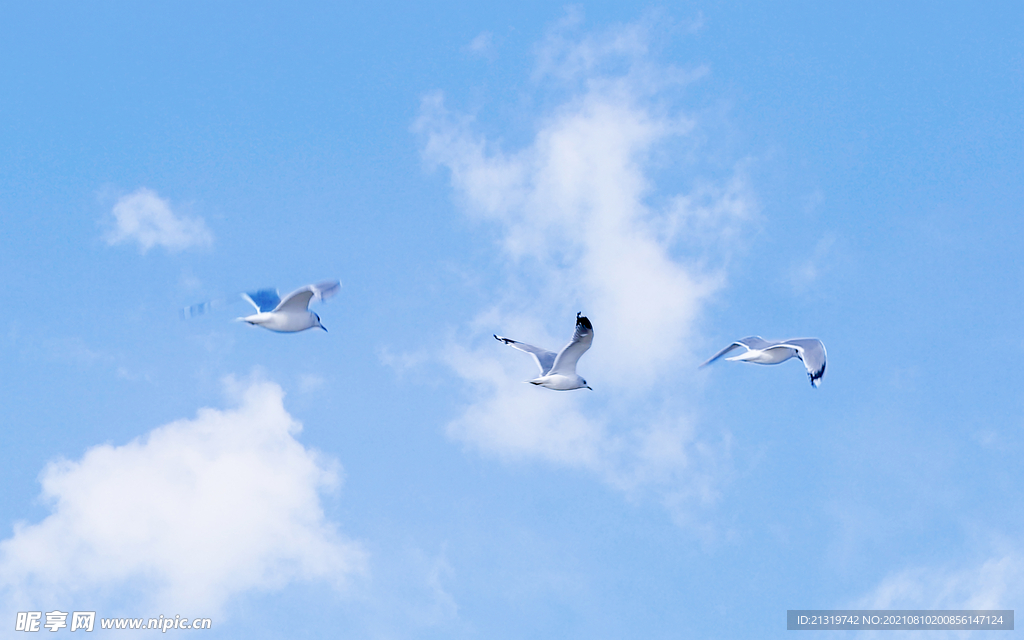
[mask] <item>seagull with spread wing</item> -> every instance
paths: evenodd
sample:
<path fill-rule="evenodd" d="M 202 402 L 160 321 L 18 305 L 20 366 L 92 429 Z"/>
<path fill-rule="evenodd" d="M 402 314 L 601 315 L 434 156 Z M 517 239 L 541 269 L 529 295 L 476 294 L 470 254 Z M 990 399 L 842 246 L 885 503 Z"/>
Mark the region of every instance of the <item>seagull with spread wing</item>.
<path fill-rule="evenodd" d="M 304 286 L 281 299 L 276 289 L 265 289 L 250 293 L 243 293 L 242 297 L 256 308 L 257 313 L 236 319 L 277 332 L 297 332 L 316 327 L 326 330 L 316 313 L 308 310 L 308 305 L 312 299 L 322 300 L 335 294 L 340 288 L 340 281 L 325 281 L 320 283 Z"/>
<path fill-rule="evenodd" d="M 825 373 L 826 363 L 826 351 L 822 342 L 815 338 L 805 338 L 780 341 L 767 341 L 758 336 L 752 336 L 736 341 L 720 351 L 700 366 L 701 369 L 737 348 L 743 348 L 745 351 L 733 357 L 727 358 L 728 361 L 740 361 L 761 364 L 777 364 L 795 357 L 799 358 L 804 364 L 813 387 L 818 388 Z"/>
<path fill-rule="evenodd" d="M 540 370 L 541 376 L 526 382 L 556 390 L 571 390 L 583 388 L 592 389 L 583 378 L 576 374 L 576 365 L 579 359 L 591 346 L 594 334 L 592 325 L 588 318 L 578 313 L 574 335 L 571 341 L 557 354 L 540 348 L 507 338 L 494 335 L 495 339 L 514 348 L 532 355 Z"/>

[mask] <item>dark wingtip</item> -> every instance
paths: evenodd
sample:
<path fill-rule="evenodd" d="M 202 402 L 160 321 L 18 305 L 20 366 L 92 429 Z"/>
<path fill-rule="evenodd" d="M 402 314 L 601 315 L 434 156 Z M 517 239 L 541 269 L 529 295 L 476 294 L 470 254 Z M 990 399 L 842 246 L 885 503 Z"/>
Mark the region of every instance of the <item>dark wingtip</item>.
<path fill-rule="evenodd" d="M 582 316 L 582 312 L 577 312 L 577 326 L 582 326 L 589 330 L 593 330 L 592 324 L 586 316 Z"/>
<path fill-rule="evenodd" d="M 512 340 L 507 338 L 497 336 L 496 334 L 492 334 L 495 339 L 505 344 L 509 344 L 515 341 Z"/>
<path fill-rule="evenodd" d="M 808 377 L 813 388 L 818 388 L 824 375 L 825 368 L 824 365 L 821 369 L 813 373 L 808 373 Z"/>

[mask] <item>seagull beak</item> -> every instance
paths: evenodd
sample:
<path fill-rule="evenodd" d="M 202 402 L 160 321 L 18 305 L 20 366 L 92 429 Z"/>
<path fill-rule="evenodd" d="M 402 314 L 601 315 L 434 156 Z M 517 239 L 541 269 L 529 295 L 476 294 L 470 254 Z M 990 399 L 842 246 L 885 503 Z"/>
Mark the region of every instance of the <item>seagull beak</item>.
<path fill-rule="evenodd" d="M 586 386 L 586 388 L 592 391 L 593 390 L 590 386 Z"/>
<path fill-rule="evenodd" d="M 327 332 L 327 329 L 322 325 L 317 325 L 326 332 Z"/>

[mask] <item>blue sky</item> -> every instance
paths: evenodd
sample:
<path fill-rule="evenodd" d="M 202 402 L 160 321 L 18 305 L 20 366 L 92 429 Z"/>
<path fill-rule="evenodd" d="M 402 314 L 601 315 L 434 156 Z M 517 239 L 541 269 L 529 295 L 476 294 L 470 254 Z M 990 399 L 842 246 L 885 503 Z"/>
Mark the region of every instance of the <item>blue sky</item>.
<path fill-rule="evenodd" d="M 597 2 L 357 6 L 246 4 L 36 4 L 7 8 L 0 36 L 0 290 L 6 303 L 1 333 L 0 585 L 9 630 L 18 610 L 96 610 L 99 617 L 211 616 L 210 637 L 500 638 L 783 637 L 787 608 L 1016 608 L 1024 591 L 1022 324 L 1024 201 L 1024 12 L 1016 3 L 751 6 L 729 2 L 647 6 Z M 237 292 L 273 286 L 285 291 L 330 277 L 342 280 L 341 293 L 315 308 L 330 333 L 274 334 L 230 321 L 247 310 Z M 595 342 L 578 367 L 595 391 L 555 392 L 521 384 L 534 373 L 530 359 L 493 341 L 493 332 L 555 349 L 569 337 L 577 310 L 595 324 Z M 770 338 L 818 336 L 829 349 L 828 375 L 814 391 L 798 361 L 767 368 L 723 362 L 700 372 L 696 365 L 733 340 L 753 333 Z M 184 322 L 179 309 L 212 298 L 233 302 Z"/>

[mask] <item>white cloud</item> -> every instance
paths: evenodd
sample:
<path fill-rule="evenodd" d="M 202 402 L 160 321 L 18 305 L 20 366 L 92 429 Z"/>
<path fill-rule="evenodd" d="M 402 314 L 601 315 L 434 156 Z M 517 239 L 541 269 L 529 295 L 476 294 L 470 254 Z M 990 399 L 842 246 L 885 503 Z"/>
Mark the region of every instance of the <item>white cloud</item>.
<path fill-rule="evenodd" d="M 1013 549 L 1004 549 L 973 565 L 906 568 L 889 574 L 871 591 L 850 605 L 849 609 L 892 610 L 988 610 L 1013 609 L 1024 593 L 1024 563 L 1020 554 Z M 912 638 L 947 638 L 988 637 L 989 631 L 915 631 L 900 634 Z M 868 633 L 868 637 L 888 637 L 884 631 Z"/>
<path fill-rule="evenodd" d="M 545 40 L 537 49 L 537 64 L 534 77 L 553 76 L 563 79 L 576 79 L 587 75 L 604 62 L 623 56 L 631 62 L 641 61 L 648 50 L 648 24 L 638 23 L 618 26 L 599 34 L 583 34 L 579 37 L 573 32 L 584 23 L 583 10 L 577 4 L 567 7 L 565 15 L 547 34 Z"/>
<path fill-rule="evenodd" d="M 340 465 L 303 446 L 296 438 L 302 427 L 285 411 L 281 387 L 265 381 L 229 382 L 239 406 L 228 410 L 200 409 L 195 419 L 175 421 L 122 446 L 100 445 L 87 450 L 80 460 L 51 462 L 41 475 L 43 500 L 51 504 L 52 513 L 37 524 L 18 523 L 12 537 L 0 542 L 0 590 L 9 606 L 42 606 L 43 601 L 69 603 L 98 594 L 131 594 L 129 616 L 174 608 L 190 615 L 214 615 L 231 596 L 253 589 L 276 589 L 293 580 L 322 580 L 338 587 L 364 566 L 366 556 L 358 544 L 345 540 L 324 516 L 320 492 L 336 489 L 340 482 Z"/>
<path fill-rule="evenodd" d="M 685 385 L 692 382 L 691 352 L 701 309 L 724 282 L 722 271 L 701 267 L 712 253 L 721 254 L 720 241 L 752 215 L 753 203 L 739 171 L 723 180 L 692 178 L 693 191 L 665 198 L 652 181 L 652 157 L 667 144 L 691 134 L 698 123 L 683 114 L 672 114 L 661 91 L 695 76 L 649 62 L 647 26 L 634 24 L 597 36 L 571 37 L 564 32 L 579 23 L 572 13 L 539 49 L 537 77 L 579 89 L 538 120 L 535 138 L 521 149 L 508 151 L 474 131 L 472 119 L 451 113 L 440 92 L 425 97 L 416 129 L 425 136 L 424 156 L 450 171 L 453 187 L 468 215 L 498 226 L 502 251 L 497 260 L 508 276 L 499 288 L 503 298 L 479 314 L 461 341 L 479 343 L 479 348 L 447 347 L 446 361 L 463 378 L 473 399 L 447 430 L 452 437 L 504 458 L 538 457 L 560 464 L 592 469 L 626 491 L 653 484 L 665 486 L 665 502 L 714 500 L 705 470 L 718 466 L 728 449 L 722 438 L 700 439 L 687 413 Z M 530 358 L 489 341 L 492 331 L 556 351 L 569 339 L 576 310 L 585 312 L 595 324 L 595 344 L 580 362 L 580 372 L 596 390 L 555 394 L 519 383 L 533 375 Z M 681 246 L 696 252 L 680 256 Z"/>
<path fill-rule="evenodd" d="M 115 204 L 112 211 L 116 226 L 107 236 L 107 242 L 111 245 L 132 241 L 138 242 L 141 252 L 145 253 L 155 246 L 161 246 L 172 252 L 198 246 L 210 246 L 213 241 L 212 235 L 201 218 L 188 218 L 175 214 L 171 209 L 168 201 L 159 197 L 154 191 L 146 188 L 140 188 L 134 192 L 120 198 Z"/>
<path fill-rule="evenodd" d="M 868 594 L 857 603 L 857 608 L 872 609 L 1001 609 L 1011 608 L 1024 592 L 1024 566 L 1018 553 L 1008 552 L 994 555 L 975 566 L 964 568 L 945 568 L 923 567 L 905 569 L 888 575 Z"/>

